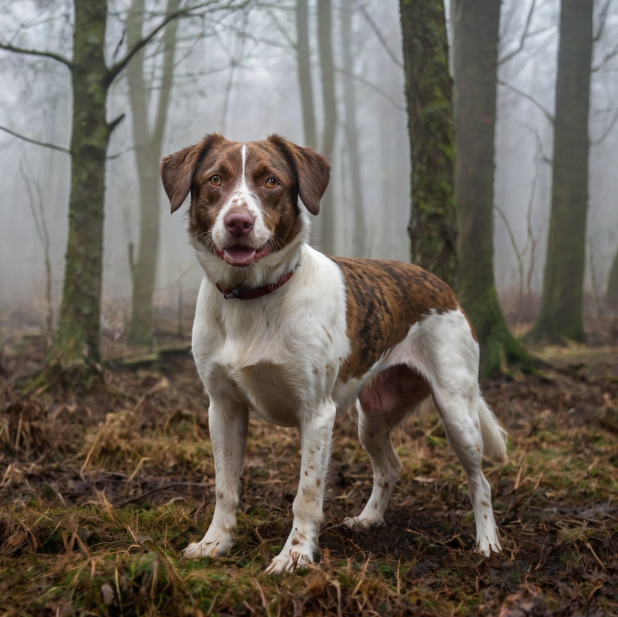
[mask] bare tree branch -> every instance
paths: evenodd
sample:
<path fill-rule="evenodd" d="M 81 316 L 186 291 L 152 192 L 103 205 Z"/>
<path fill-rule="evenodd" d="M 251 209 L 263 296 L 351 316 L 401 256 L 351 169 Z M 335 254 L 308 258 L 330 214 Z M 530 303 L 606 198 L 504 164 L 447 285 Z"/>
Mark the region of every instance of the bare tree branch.
<path fill-rule="evenodd" d="M 594 36 L 593 41 L 596 43 L 601 39 L 604 29 L 609 8 L 613 0 L 606 0 L 605 4 L 601 10 L 599 20 L 599 27 L 597 31 Z"/>
<path fill-rule="evenodd" d="M 618 120 L 618 108 L 614 114 L 611 121 L 606 129 L 599 138 L 590 141 L 590 145 L 593 146 L 599 145 L 601 143 L 607 138 L 612 131 Z"/>
<path fill-rule="evenodd" d="M 609 53 L 607 53 L 600 62 L 600 63 L 592 67 L 591 72 L 597 72 L 606 64 L 618 54 L 618 42 Z"/>
<path fill-rule="evenodd" d="M 32 139 L 20 134 L 13 131 L 3 126 L 0 126 L 0 130 L 5 132 L 26 142 L 45 147 L 62 152 L 70 155 L 72 154 L 70 150 L 66 148 L 52 144 Z"/>
<path fill-rule="evenodd" d="M 504 56 L 498 60 L 498 66 L 506 62 L 511 59 L 523 50 L 526 38 L 528 37 L 530 25 L 532 20 L 533 13 L 535 8 L 536 0 L 532 0 L 523 31 L 520 40 L 518 47 L 514 50 L 508 53 Z"/>
<path fill-rule="evenodd" d="M 282 25 L 274 13 L 273 9 L 269 9 L 268 13 L 276 27 L 288 44 L 292 49 L 297 49 L 297 43 L 289 36 L 288 32 L 290 28 Z"/>
<path fill-rule="evenodd" d="M 356 74 L 350 72 L 336 66 L 334 70 L 348 76 L 362 84 L 366 85 L 377 92 L 394 107 L 400 111 L 405 112 L 405 108 L 394 101 L 390 97 L 385 91 L 375 84 Z"/>
<path fill-rule="evenodd" d="M 30 55 L 49 58 L 61 63 L 68 67 L 71 71 L 73 68 L 73 63 L 62 55 L 51 52 L 17 47 L 10 44 L 0 43 L 0 49 L 26 55 Z"/>
<path fill-rule="evenodd" d="M 192 6 L 187 6 L 174 12 L 169 14 L 148 34 L 135 43 L 126 53 L 122 58 L 109 67 L 106 82 L 110 85 L 118 75 L 128 64 L 135 54 L 148 44 L 168 23 L 178 18 L 191 16 L 194 11 L 216 3 L 216 0 L 211 0 Z M 235 5 L 234 0 L 230 0 L 219 8 L 229 8 Z M 245 5 L 251 1 L 247 0 L 241 5 Z"/>
<path fill-rule="evenodd" d="M 542 111 L 546 118 L 553 124 L 555 123 L 555 119 L 553 115 L 542 105 L 531 96 L 528 94 L 501 80 L 497 80 L 499 84 L 511 90 L 517 94 L 525 98 L 533 103 L 538 109 Z"/>
<path fill-rule="evenodd" d="M 397 66 L 404 70 L 403 64 L 389 47 L 386 39 L 380 30 L 378 26 L 369 13 L 365 7 L 361 4 L 360 10 L 366 20 L 376 35 L 385 51 Z"/>

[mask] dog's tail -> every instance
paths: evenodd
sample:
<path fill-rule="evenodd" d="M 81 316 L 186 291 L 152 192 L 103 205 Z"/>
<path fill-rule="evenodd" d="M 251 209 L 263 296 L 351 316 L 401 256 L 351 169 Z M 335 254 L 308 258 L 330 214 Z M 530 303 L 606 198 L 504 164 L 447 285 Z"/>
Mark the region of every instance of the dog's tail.
<path fill-rule="evenodd" d="M 508 459 L 506 448 L 506 432 L 500 425 L 496 417 L 480 395 L 479 416 L 480 426 L 483 442 L 483 454 L 489 459 L 498 463 L 506 463 Z"/>

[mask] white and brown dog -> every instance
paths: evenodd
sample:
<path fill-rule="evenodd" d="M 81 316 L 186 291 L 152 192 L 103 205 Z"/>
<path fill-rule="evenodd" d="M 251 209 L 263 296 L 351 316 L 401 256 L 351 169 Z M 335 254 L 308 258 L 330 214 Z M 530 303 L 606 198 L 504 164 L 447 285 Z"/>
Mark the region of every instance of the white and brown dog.
<path fill-rule="evenodd" d="M 301 475 L 293 509 L 293 527 L 283 549 L 267 570 L 279 574 L 315 560 L 335 413 L 357 401 L 360 440 L 371 457 L 374 473 L 373 492 L 360 515 L 346 520 L 348 526 L 380 524 L 402 466 L 389 439 L 392 429 L 425 398 L 432 394 L 450 442 L 466 472 L 476 521 L 477 549 L 485 555 L 501 547 L 491 504 L 491 489 L 481 469 L 482 454 L 499 461 L 506 460 L 504 432 L 482 398 L 478 384 L 479 348 L 472 328 L 453 291 L 439 279 L 416 266 L 399 262 L 328 257 L 308 246 L 309 219 L 298 198 L 311 215 L 317 215 L 331 174 L 327 160 L 309 148 L 299 147 L 275 135 L 262 142 L 234 143 L 218 135 L 208 135 L 198 144 L 162 159 L 161 176 L 174 213 L 191 192 L 189 225 L 192 242 L 205 275 L 198 296 L 192 343 L 197 368 L 210 398 L 209 423 L 216 473 L 216 504 L 212 522 L 204 538 L 184 549 L 185 558 L 226 555 L 233 543 L 240 478 L 244 458 L 250 408 L 273 424 L 298 427 L 302 441 Z"/>

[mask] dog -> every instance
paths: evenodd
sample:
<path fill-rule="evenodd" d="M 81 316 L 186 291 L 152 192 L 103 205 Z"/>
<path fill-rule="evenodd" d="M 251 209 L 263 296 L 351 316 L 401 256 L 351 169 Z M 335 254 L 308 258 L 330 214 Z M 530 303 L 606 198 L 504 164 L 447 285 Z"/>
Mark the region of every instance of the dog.
<path fill-rule="evenodd" d="M 310 148 L 297 146 L 276 134 L 257 142 L 237 143 L 211 133 L 199 143 L 162 159 L 160 173 L 174 213 L 191 193 L 188 228 L 193 248 L 205 274 L 198 295 L 191 345 L 197 368 L 210 399 L 209 424 L 215 466 L 216 503 L 212 522 L 203 539 L 185 548 L 183 558 L 217 557 L 226 554 L 232 548 L 250 409 L 272 424 L 299 429 L 302 447 L 300 480 L 293 506 L 293 526 L 281 553 L 272 560 L 266 572 L 279 574 L 313 562 L 316 556 L 335 414 L 356 403 L 360 440 L 370 456 L 374 473 L 372 494 L 361 513 L 344 521 L 349 527 L 380 525 L 402 466 L 389 437 L 394 427 L 427 397 L 432 396 L 450 442 L 465 471 L 476 522 L 476 549 L 485 556 L 501 548 L 491 502 L 491 488 L 481 469 L 482 457 L 506 461 L 505 433 L 481 396 L 478 383 L 479 347 L 472 327 L 450 286 L 417 266 L 394 261 L 329 257 L 309 246 L 310 215 L 317 215 L 330 178 L 329 161 Z"/>

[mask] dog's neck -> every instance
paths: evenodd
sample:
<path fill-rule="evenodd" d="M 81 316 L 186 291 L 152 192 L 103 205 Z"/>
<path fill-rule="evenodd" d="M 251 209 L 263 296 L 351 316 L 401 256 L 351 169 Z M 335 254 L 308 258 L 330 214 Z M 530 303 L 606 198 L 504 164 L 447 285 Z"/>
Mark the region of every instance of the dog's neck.
<path fill-rule="evenodd" d="M 294 270 L 301 261 L 308 238 L 310 229 L 310 225 L 306 216 L 302 213 L 303 224 L 299 233 L 281 249 L 272 252 L 263 258 L 246 267 L 236 267 L 230 265 L 195 239 L 192 242 L 197 258 L 209 281 L 221 289 L 256 289 L 279 281 L 281 277 Z"/>

